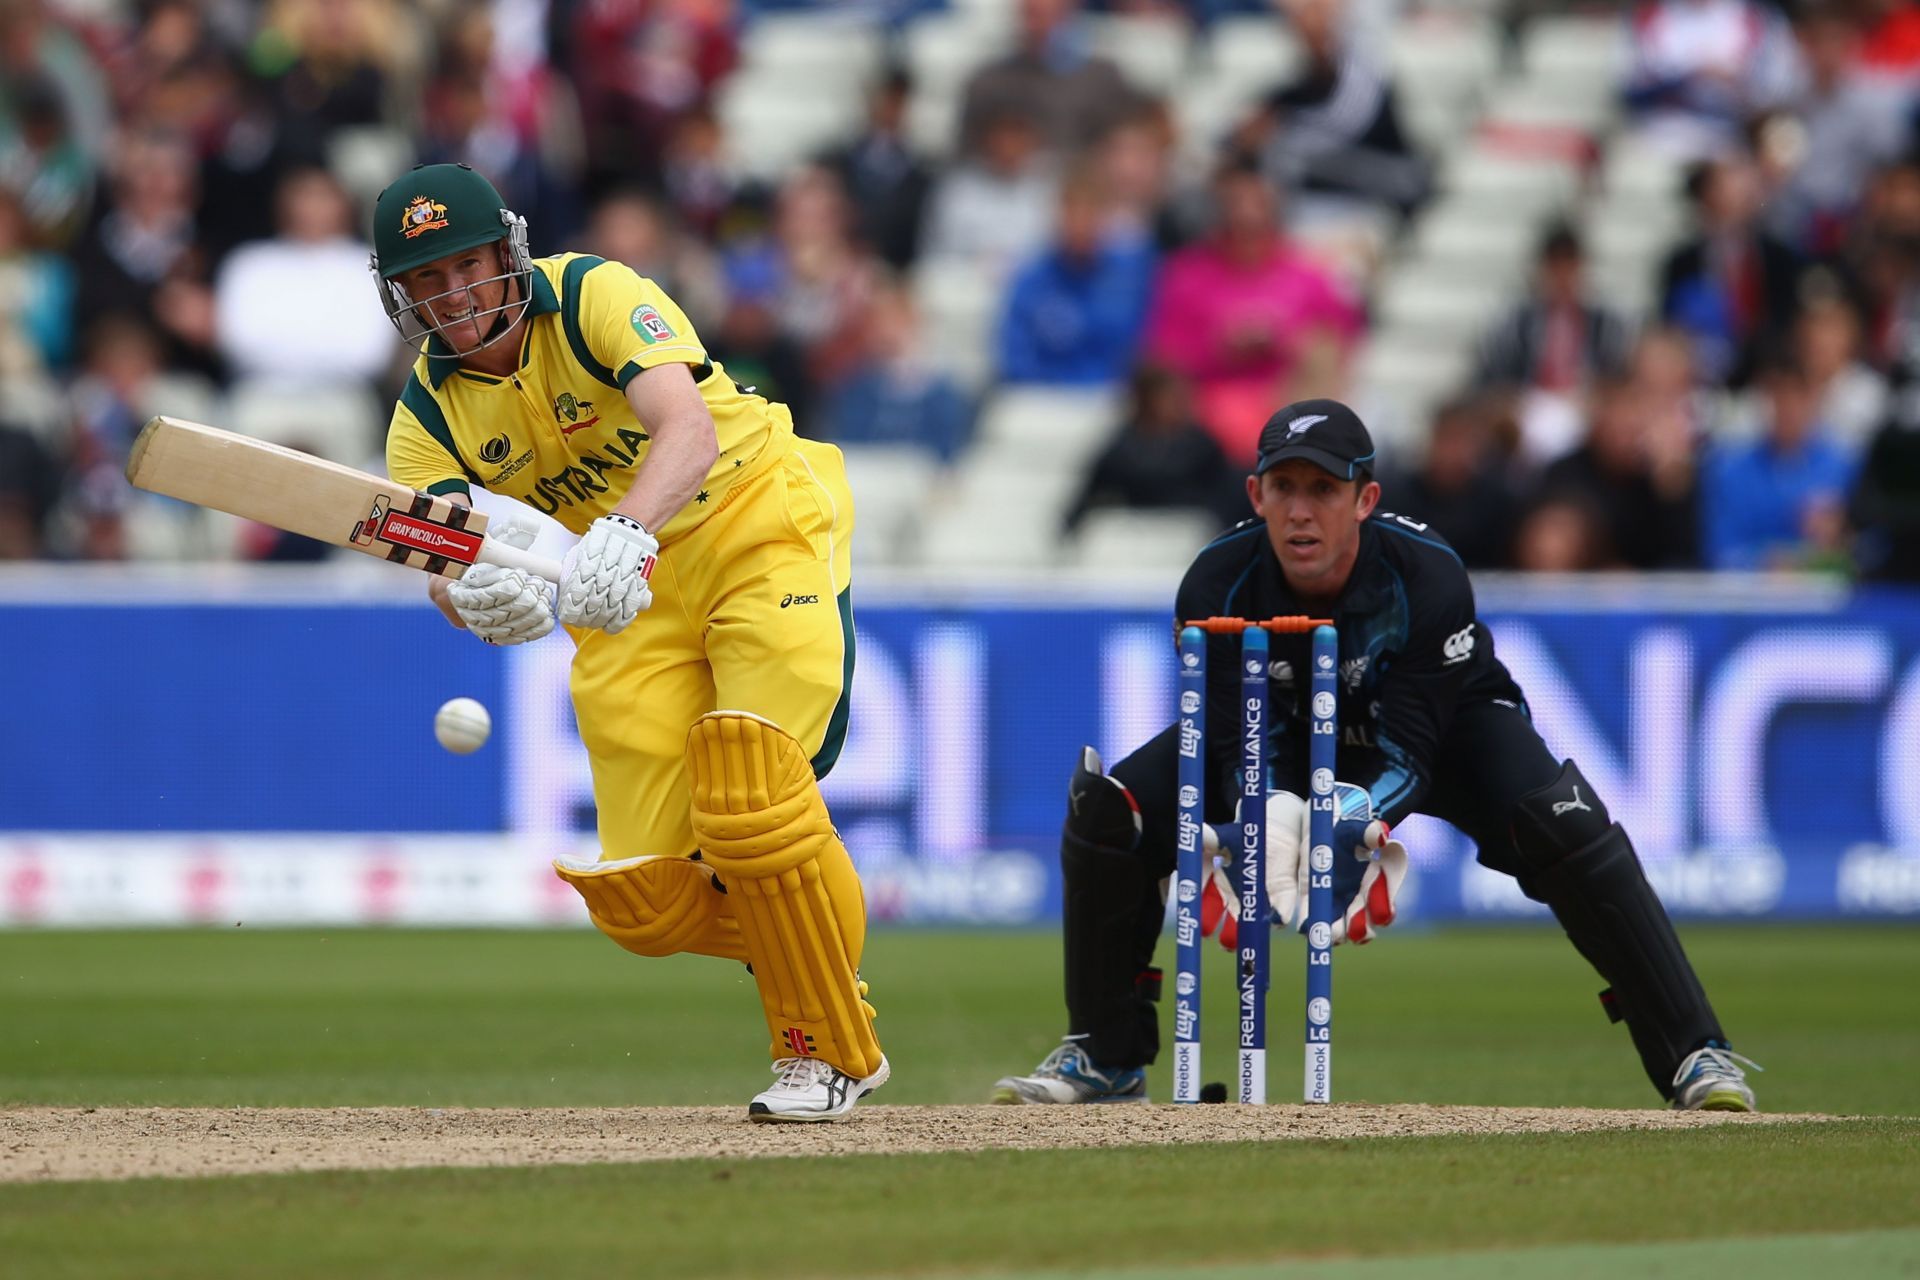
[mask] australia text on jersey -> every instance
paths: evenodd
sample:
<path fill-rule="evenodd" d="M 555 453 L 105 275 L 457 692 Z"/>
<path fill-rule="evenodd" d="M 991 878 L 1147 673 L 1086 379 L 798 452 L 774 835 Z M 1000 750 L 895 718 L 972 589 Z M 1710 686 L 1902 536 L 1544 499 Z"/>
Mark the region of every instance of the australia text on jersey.
<path fill-rule="evenodd" d="M 640 446 L 651 439 L 647 433 L 623 427 L 616 430 L 617 441 L 606 441 L 575 456 L 572 462 L 554 475 L 540 477 L 526 495 L 524 500 L 544 514 L 552 515 L 562 507 L 589 500 L 590 496 L 609 492 L 612 486 L 605 478 L 609 473 L 632 470 L 640 453 Z M 495 476 L 483 478 L 483 483 L 492 488 L 517 470 L 515 466 Z M 602 456 L 602 450 L 612 458 Z"/>

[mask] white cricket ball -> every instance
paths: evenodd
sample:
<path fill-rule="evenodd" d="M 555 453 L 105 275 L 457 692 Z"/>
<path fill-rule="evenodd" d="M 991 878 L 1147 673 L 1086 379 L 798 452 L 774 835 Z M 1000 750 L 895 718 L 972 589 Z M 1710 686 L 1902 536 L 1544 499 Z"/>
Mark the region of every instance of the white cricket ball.
<path fill-rule="evenodd" d="M 491 716 L 483 704 L 469 697 L 458 697 L 449 700 L 438 709 L 434 719 L 434 731 L 439 744 L 449 752 L 461 755 L 470 754 L 485 744 L 491 732 Z"/>

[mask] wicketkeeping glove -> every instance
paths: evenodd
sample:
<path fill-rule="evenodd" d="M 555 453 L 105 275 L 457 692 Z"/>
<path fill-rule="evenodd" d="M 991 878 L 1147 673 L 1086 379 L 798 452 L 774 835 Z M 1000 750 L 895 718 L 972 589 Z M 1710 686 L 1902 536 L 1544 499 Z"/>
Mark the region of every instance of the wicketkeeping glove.
<path fill-rule="evenodd" d="M 1292 792 L 1276 791 L 1268 795 L 1267 822 L 1267 885 L 1275 927 L 1294 928 L 1305 918 L 1307 908 L 1309 808 L 1304 798 Z"/>
<path fill-rule="evenodd" d="M 1237 843 L 1231 848 L 1223 846 L 1217 829 L 1207 824 L 1203 828 L 1204 867 L 1201 907 L 1202 936 L 1213 936 L 1217 927 L 1220 944 L 1231 951 L 1237 949 L 1237 933 L 1241 906 L 1238 867 L 1242 852 Z M 1273 792 L 1268 795 L 1266 817 L 1266 851 L 1269 898 L 1276 908 L 1275 922 L 1284 925 L 1286 920 L 1276 914 L 1279 901 L 1272 888 L 1278 881 L 1277 867 L 1283 867 L 1290 884 L 1305 840 L 1307 808 L 1303 799 L 1289 792 Z M 1236 807 L 1236 821 L 1242 815 Z"/>
<path fill-rule="evenodd" d="M 1214 936 L 1217 929 L 1220 946 L 1231 951 L 1237 950 L 1238 918 L 1240 903 L 1234 884 L 1221 860 L 1223 855 L 1229 863 L 1237 851 L 1223 853 L 1217 830 L 1209 824 L 1203 824 L 1203 867 L 1201 893 L 1200 924 L 1202 937 Z"/>
<path fill-rule="evenodd" d="M 617 635 L 651 604 L 650 576 L 655 567 L 659 545 L 656 538 L 637 522 L 623 515 L 611 514 L 597 519 L 564 559 L 558 613 L 561 622 L 570 626 L 600 629 Z"/>
<path fill-rule="evenodd" d="M 447 586 L 447 598 L 470 632 L 492 644 L 507 645 L 524 643 L 546 636 L 554 626 L 553 588 L 548 583 L 524 570 L 479 562 Z M 486 537 L 526 551 L 537 538 L 537 526 L 512 516 L 491 526 Z"/>
<path fill-rule="evenodd" d="M 1365 790 L 1349 783 L 1335 782 L 1332 846 L 1335 901 L 1347 901 L 1333 925 L 1333 942 L 1363 944 L 1394 921 L 1409 861 L 1403 844 L 1390 838 L 1389 824 L 1373 816 L 1371 799 Z M 1275 793 L 1269 803 L 1268 886 L 1277 925 L 1300 928 L 1309 915 L 1310 831 L 1307 803 L 1289 793 Z M 1295 822 L 1291 841 L 1283 847 L 1275 835 L 1285 829 L 1272 802 L 1283 796 L 1292 803 L 1287 807 Z"/>
<path fill-rule="evenodd" d="M 1389 824 L 1374 816 L 1371 797 L 1362 787 L 1336 781 L 1334 788 L 1333 854 L 1335 859 L 1336 902 L 1345 897 L 1350 878 L 1341 872 L 1343 854 L 1365 865 L 1356 890 L 1333 925 L 1333 942 L 1352 941 L 1357 945 L 1366 943 L 1380 929 L 1394 923 L 1398 896 L 1407 871 L 1407 856 L 1403 844 L 1390 838 Z"/>
<path fill-rule="evenodd" d="M 1368 860 L 1358 891 L 1348 904 L 1342 916 L 1333 926 L 1333 944 L 1348 940 L 1359 946 L 1370 940 L 1375 933 L 1393 923 L 1397 915 L 1399 894 L 1407 871 L 1408 859 L 1404 846 L 1398 840 L 1386 839 Z"/>

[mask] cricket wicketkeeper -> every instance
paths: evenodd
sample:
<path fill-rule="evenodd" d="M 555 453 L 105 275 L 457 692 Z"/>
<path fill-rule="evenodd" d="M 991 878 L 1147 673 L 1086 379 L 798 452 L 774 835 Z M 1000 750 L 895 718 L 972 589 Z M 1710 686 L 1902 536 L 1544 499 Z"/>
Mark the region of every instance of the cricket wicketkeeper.
<path fill-rule="evenodd" d="M 1314 399 L 1283 408 L 1263 428 L 1248 494 L 1255 515 L 1203 548 L 1178 589 L 1176 623 L 1218 615 L 1253 619 L 1300 614 L 1331 618 L 1339 631 L 1339 672 L 1335 850 L 1336 941 L 1364 942 L 1393 919 L 1407 856 L 1391 829 L 1414 811 L 1445 819 L 1473 838 L 1482 864 L 1516 878 L 1526 895 L 1549 906 L 1574 945 L 1610 986 L 1601 998 L 1611 1018 L 1625 1021 L 1650 1080 L 1677 1109 L 1754 1110 L 1754 1095 L 1627 835 L 1574 763 L 1554 758 L 1532 725 L 1524 695 L 1497 657 L 1458 556 L 1430 527 L 1380 511 L 1369 432 L 1347 405 Z M 993 1097 L 1008 1104 L 1145 1101 L 1145 1067 L 1157 1057 L 1159 972 L 1151 964 L 1164 917 L 1164 882 L 1176 862 L 1177 730 L 1170 727 L 1107 771 L 1089 748 L 1072 778 L 1062 839 L 1066 992 L 1070 1033 L 1031 1075 L 1002 1078 Z M 1269 775 L 1276 790 L 1268 804 L 1268 883 L 1275 921 L 1292 926 L 1304 916 L 1306 893 L 1309 636 L 1271 636 Z M 1209 637 L 1207 716 L 1212 725 L 1238 725 L 1239 672 L 1231 636 Z M 1233 819 L 1240 746 L 1231 732 L 1209 734 L 1207 820 Z M 1218 868 L 1208 896 L 1238 903 Z M 1203 914 L 1234 922 L 1229 905 Z"/>
<path fill-rule="evenodd" d="M 429 593 L 453 623 L 494 644 L 524 643 L 565 625 L 577 646 L 571 674 L 572 705 L 591 761 L 603 861 L 555 865 L 583 897 L 597 926 L 626 949 L 648 957 L 693 952 L 749 963 L 764 1007 L 777 1081 L 749 1105 L 754 1121 L 838 1120 L 889 1077 L 859 972 L 866 925 L 862 889 L 815 782 L 831 768 L 844 742 L 854 653 L 848 542 L 854 514 L 839 450 L 795 437 L 788 410 L 735 383 L 707 353 L 683 312 L 662 290 L 624 265 L 577 253 L 532 259 L 525 225 L 487 180 L 462 164 L 419 166 L 388 187 L 376 201 L 374 270 L 388 315 L 419 357 L 391 418 L 386 455 L 393 479 L 434 495 L 466 495 L 475 484 L 539 509 L 579 535 L 558 589 L 520 570 L 480 564 L 455 581 L 433 578 Z M 525 548 L 535 533 L 527 522 L 504 521 L 488 533 Z"/>

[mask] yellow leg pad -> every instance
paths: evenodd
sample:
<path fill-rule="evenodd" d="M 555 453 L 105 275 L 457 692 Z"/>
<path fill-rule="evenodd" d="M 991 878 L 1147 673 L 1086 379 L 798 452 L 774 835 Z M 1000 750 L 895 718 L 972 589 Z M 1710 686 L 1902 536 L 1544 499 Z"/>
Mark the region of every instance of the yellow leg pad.
<path fill-rule="evenodd" d="M 857 874 L 834 828 L 802 746 L 775 725 L 745 713 L 720 710 L 700 718 L 689 733 L 687 751 L 693 829 L 704 858 L 725 881 L 759 988 L 772 1039 L 772 1057 L 816 1056 L 855 1078 L 877 1071 L 882 1055 L 872 1028 L 873 1013 L 857 975 L 865 932 L 864 901 Z"/>
<path fill-rule="evenodd" d="M 749 957 L 727 895 L 715 886 L 713 873 L 699 862 L 676 856 L 644 856 L 616 861 L 586 862 L 564 859 L 554 862 L 555 872 L 580 893 L 596 926 L 622 947 L 639 955 L 659 957 L 688 952 L 747 962 Z"/>

